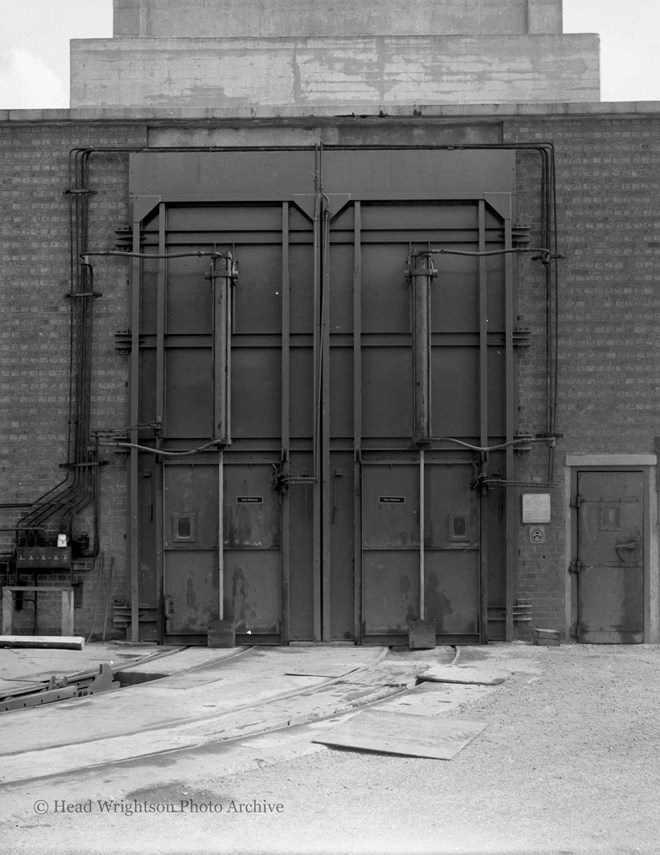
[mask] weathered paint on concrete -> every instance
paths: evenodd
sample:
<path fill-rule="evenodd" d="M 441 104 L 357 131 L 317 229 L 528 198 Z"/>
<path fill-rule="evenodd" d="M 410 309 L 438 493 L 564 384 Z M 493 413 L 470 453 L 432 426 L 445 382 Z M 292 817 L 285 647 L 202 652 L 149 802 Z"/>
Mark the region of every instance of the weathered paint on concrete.
<path fill-rule="evenodd" d="M 176 0 L 114 0 L 114 36 L 120 38 L 194 38 L 384 35 L 423 35 L 534 34 L 560 34 L 562 30 L 562 0 L 434 0 L 409 0 L 403 5 L 397 0 L 307 0 L 303 3 L 292 0 Z"/>
<path fill-rule="evenodd" d="M 341 127 L 327 124 L 308 127 L 276 126 L 271 124 L 256 126 L 252 123 L 233 122 L 230 127 L 183 127 L 178 125 L 160 126 L 150 126 L 147 133 L 148 145 L 155 148 L 170 147 L 238 147 L 245 148 L 267 146 L 312 146 L 321 143 L 327 146 L 338 145 L 365 145 L 378 142 L 382 137 L 375 137 L 373 124 L 362 118 Z M 453 123 L 442 126 L 431 120 L 415 126 L 390 123 L 383 117 L 378 117 L 378 133 L 385 136 L 391 145 L 433 145 L 438 143 L 455 145 L 496 144 L 503 142 L 502 122 Z"/>
<path fill-rule="evenodd" d="M 71 104 L 72 108 L 153 107 L 235 108 L 295 105 L 309 107 L 335 105 L 344 112 L 353 107 L 410 103 L 479 103 L 570 102 L 593 101 L 599 99 L 599 45 L 598 36 L 575 34 L 556 36 L 474 36 L 244 39 L 143 39 L 73 40 L 71 44 Z"/>

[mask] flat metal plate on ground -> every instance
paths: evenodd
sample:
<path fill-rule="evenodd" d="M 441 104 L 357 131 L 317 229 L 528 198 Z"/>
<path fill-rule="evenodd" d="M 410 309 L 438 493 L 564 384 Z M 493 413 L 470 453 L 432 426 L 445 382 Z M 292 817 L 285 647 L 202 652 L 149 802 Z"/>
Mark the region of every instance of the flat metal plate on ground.
<path fill-rule="evenodd" d="M 432 718 L 394 712 L 370 710 L 360 712 L 348 721 L 339 725 L 322 736 L 317 737 L 312 741 L 328 745 L 391 754 L 438 759 L 450 760 L 486 728 L 486 723 Z"/>

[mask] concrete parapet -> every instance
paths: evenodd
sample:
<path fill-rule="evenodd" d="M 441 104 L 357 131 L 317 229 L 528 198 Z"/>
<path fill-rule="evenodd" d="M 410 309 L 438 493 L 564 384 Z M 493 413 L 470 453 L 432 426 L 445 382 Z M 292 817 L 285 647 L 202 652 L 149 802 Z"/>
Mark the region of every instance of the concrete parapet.
<path fill-rule="evenodd" d="M 116 107 L 195 108 L 298 106 L 310 107 L 335 105 L 343 113 L 354 107 L 409 103 L 455 104 L 596 101 L 599 97 L 599 43 L 597 35 L 576 35 L 496 36 L 464 36 L 241 39 L 140 39 L 74 40 L 71 44 L 71 106 L 103 109 Z"/>
<path fill-rule="evenodd" d="M 118 38 L 186 38 L 397 35 L 561 34 L 562 30 L 562 0 L 409 0 L 403 5 L 397 0 L 243 0 L 206 0 L 202 3 L 197 0 L 114 0 L 114 35 Z"/>

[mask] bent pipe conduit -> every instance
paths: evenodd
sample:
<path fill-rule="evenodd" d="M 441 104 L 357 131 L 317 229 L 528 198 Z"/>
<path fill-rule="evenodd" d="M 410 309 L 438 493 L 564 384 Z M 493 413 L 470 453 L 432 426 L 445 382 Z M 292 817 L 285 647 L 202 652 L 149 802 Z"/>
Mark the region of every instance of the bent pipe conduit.
<path fill-rule="evenodd" d="M 96 296 L 93 291 L 93 271 L 87 259 L 92 253 L 87 252 L 89 225 L 89 197 L 93 192 L 89 186 L 90 159 L 94 155 L 114 155 L 159 152 L 222 152 L 243 150 L 243 147 L 198 146 L 192 147 L 101 146 L 72 148 L 69 153 L 69 173 L 70 249 L 71 304 L 70 321 L 69 406 L 66 477 L 33 503 L 31 510 L 20 519 L 17 528 L 21 536 L 28 537 L 30 532 L 55 516 L 60 516 L 60 524 L 71 533 L 75 516 L 93 500 L 95 519 L 98 519 L 98 478 L 96 449 L 90 449 L 90 436 L 93 312 L 93 302 Z M 411 145 L 333 146 L 332 150 L 408 150 L 433 148 L 439 150 L 505 150 L 537 153 L 541 160 L 541 230 L 545 270 L 546 314 L 546 429 L 549 436 L 555 435 L 557 398 L 558 292 L 557 206 L 554 144 L 548 143 L 519 143 L 418 146 Z M 259 146 L 250 151 L 293 150 L 309 150 L 309 146 Z M 554 442 L 548 450 L 548 483 L 554 480 Z M 129 253 L 109 251 L 93 255 L 121 256 Z M 95 536 L 94 555 L 98 554 L 100 544 Z M 23 503 L 11 507 L 24 507 Z"/>

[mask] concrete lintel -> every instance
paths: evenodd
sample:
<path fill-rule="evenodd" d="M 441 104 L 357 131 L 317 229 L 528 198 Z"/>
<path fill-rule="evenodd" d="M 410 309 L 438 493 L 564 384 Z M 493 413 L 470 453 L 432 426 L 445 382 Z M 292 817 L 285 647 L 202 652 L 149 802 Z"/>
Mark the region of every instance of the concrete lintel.
<path fill-rule="evenodd" d="M 382 124 L 388 120 L 441 124 L 458 119 L 493 121 L 530 117 L 568 119 L 587 117 L 604 120 L 635 117 L 642 118 L 660 118 L 660 101 L 628 102 L 602 102 L 596 101 L 572 104 L 564 102 L 454 105 L 410 102 L 376 105 L 366 112 L 364 105 L 346 104 L 339 111 L 336 106 L 302 107 L 287 105 L 275 105 L 261 108 L 258 112 L 249 107 L 203 108 L 170 108 L 164 109 L 140 107 L 124 108 L 81 107 L 68 109 L 18 110 L 0 110 L 0 123 L 31 124 L 37 122 L 52 123 L 148 123 L 154 126 L 195 122 L 206 125 L 210 122 L 226 123 L 238 120 L 249 124 L 310 121 L 326 123 Z"/>
<path fill-rule="evenodd" d="M 620 454 L 566 454 L 566 466 L 571 467 L 603 467 L 607 466 L 620 467 L 654 466 L 657 465 L 657 456 L 654 454 L 628 454 L 624 453 Z"/>

